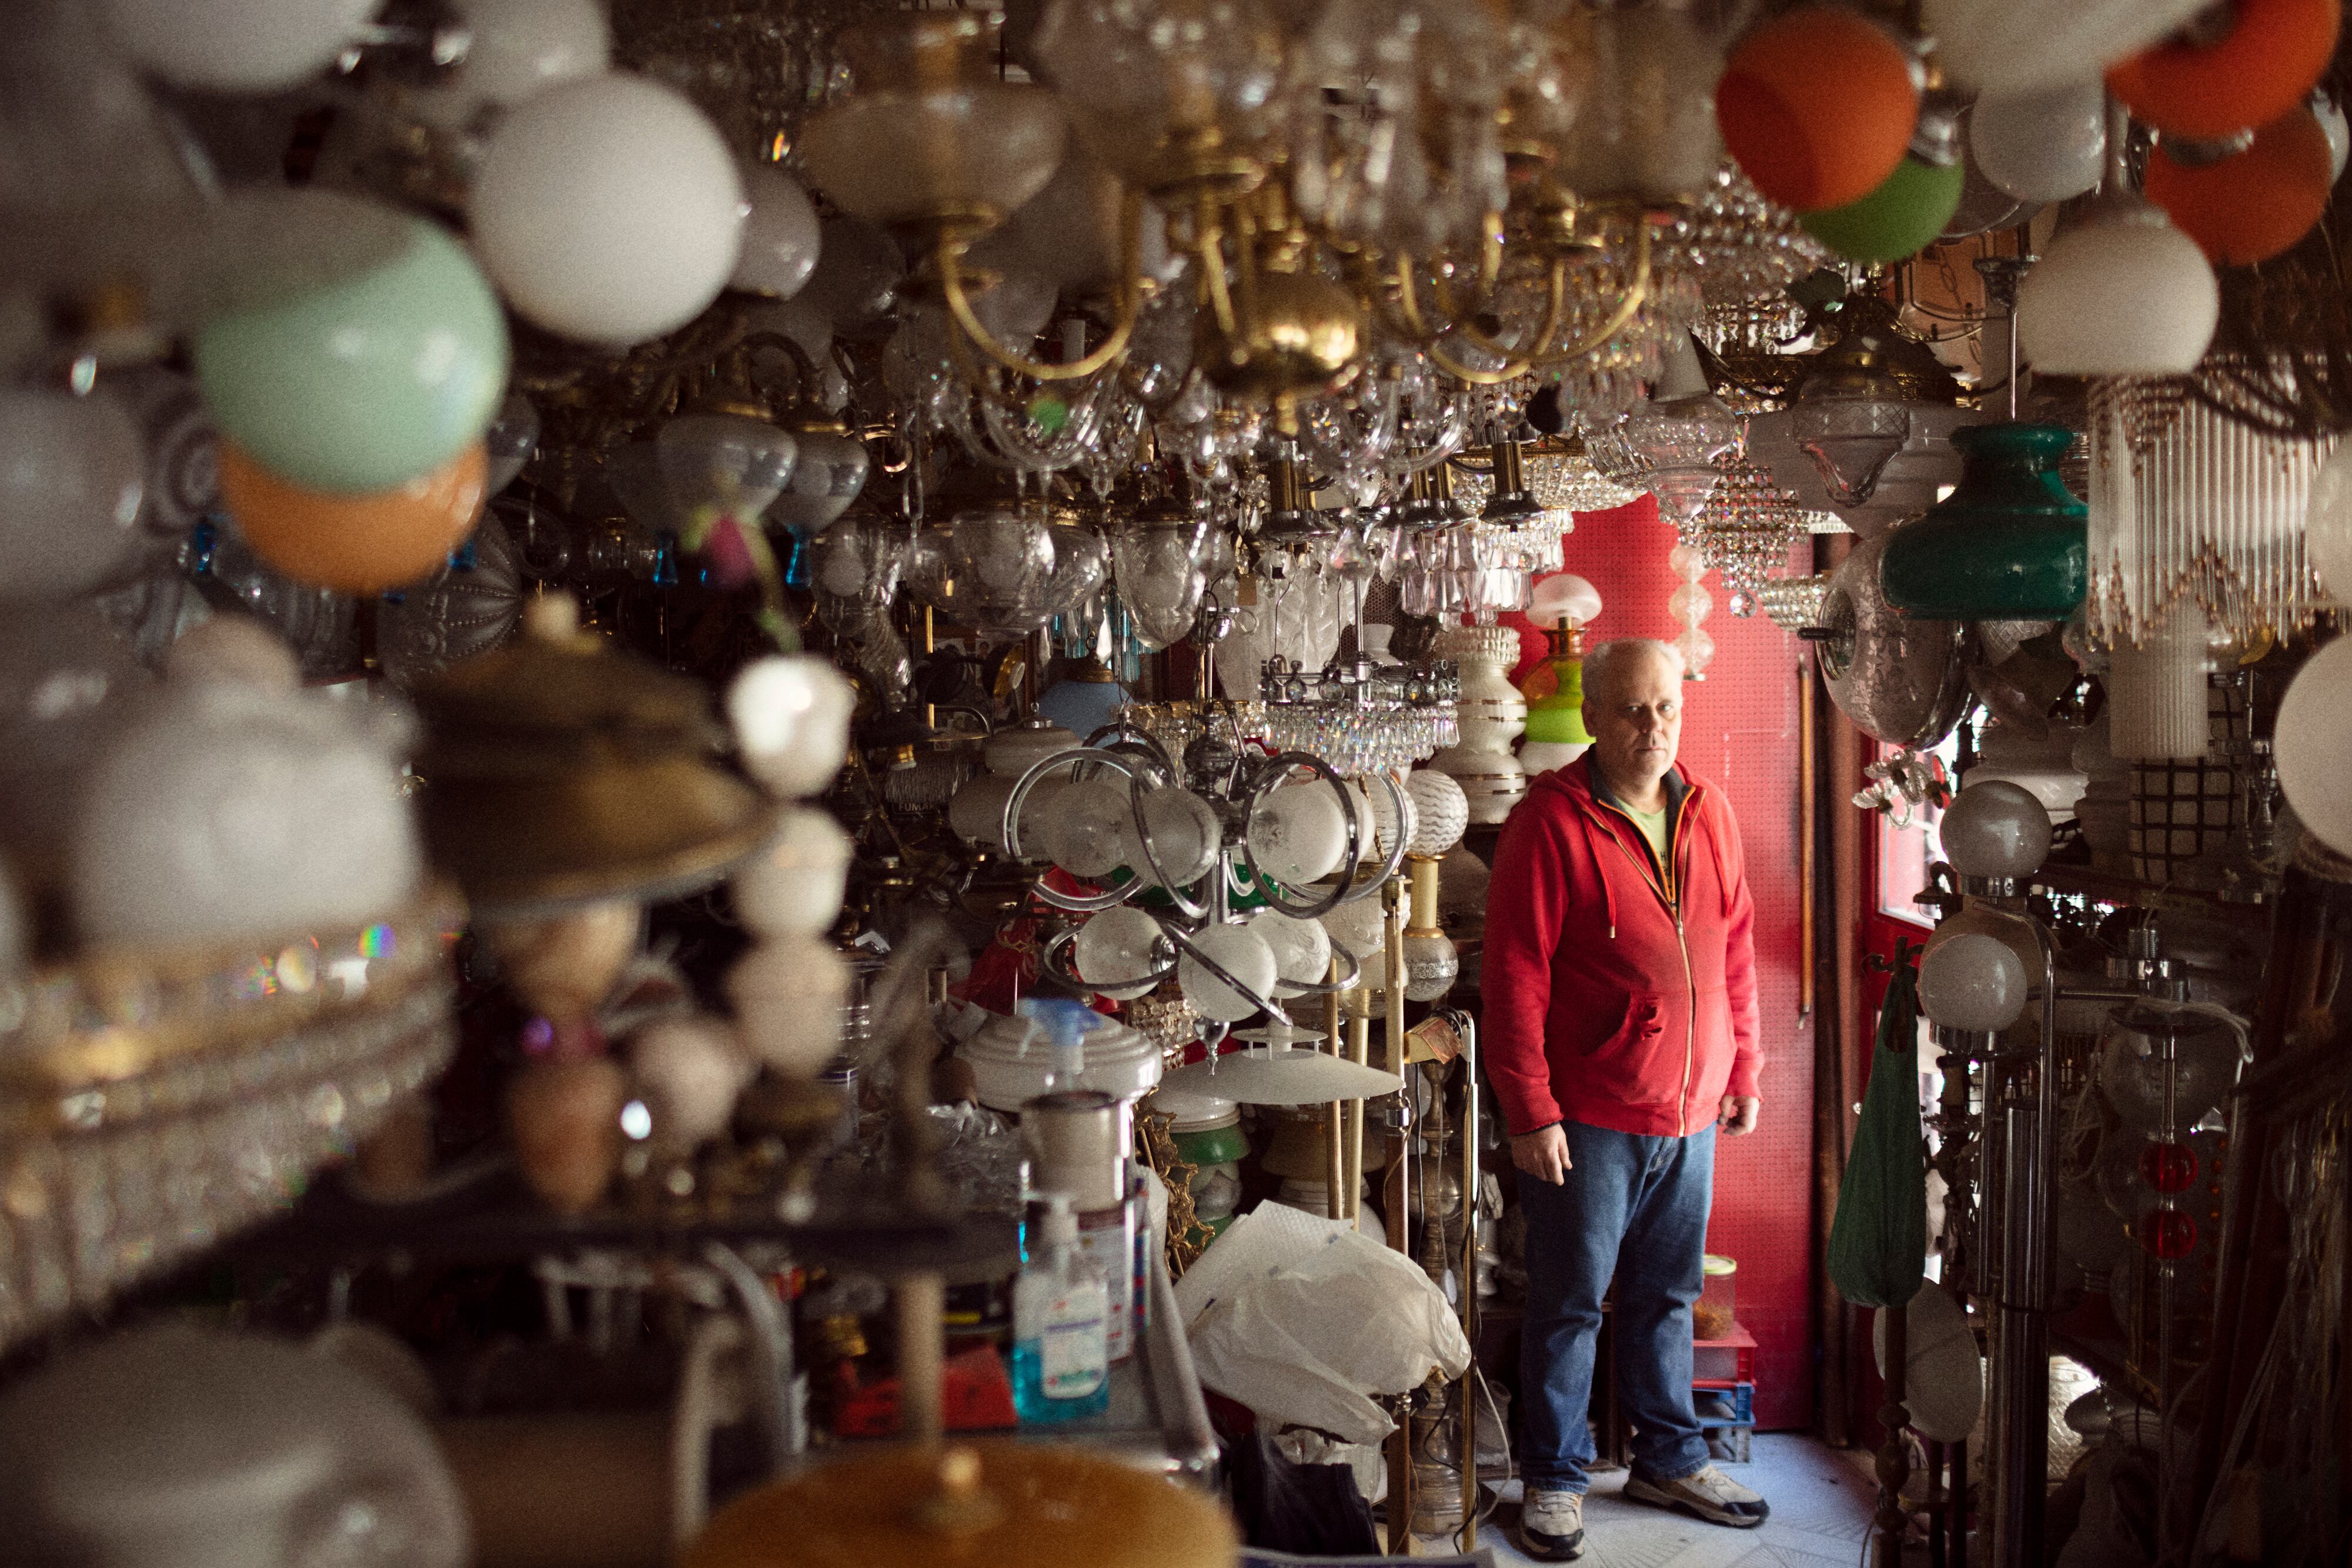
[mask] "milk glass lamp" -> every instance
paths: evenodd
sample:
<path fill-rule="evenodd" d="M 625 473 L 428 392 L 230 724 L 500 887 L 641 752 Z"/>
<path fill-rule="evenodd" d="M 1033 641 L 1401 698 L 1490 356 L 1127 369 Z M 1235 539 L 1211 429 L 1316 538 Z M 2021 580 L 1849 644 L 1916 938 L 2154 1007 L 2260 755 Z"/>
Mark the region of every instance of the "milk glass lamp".
<path fill-rule="evenodd" d="M 1550 645 L 1547 655 L 1524 676 L 1519 686 L 1528 705 L 1525 737 L 1519 752 L 1521 764 L 1530 776 L 1568 765 L 1582 755 L 1594 739 L 1582 722 L 1582 628 L 1600 614 L 1601 599 L 1585 579 L 1563 572 L 1538 582 L 1530 597 L 1529 619 L 1545 629 Z"/>
<path fill-rule="evenodd" d="M 1118 905 L 1092 915 L 1079 930 L 1074 942 L 1073 959 L 1076 973 L 1100 994 L 1122 1000 L 1138 998 L 1155 988 L 1157 972 L 1167 967 L 1169 946 L 1156 918 L 1130 905 Z"/>
<path fill-rule="evenodd" d="M 1178 962 L 1178 983 L 1197 1012 L 1203 1018 L 1223 1022 L 1236 1022 L 1262 1009 L 1250 995 L 1270 997 L 1278 977 L 1275 954 L 1263 936 L 1244 925 L 1219 925 L 1208 926 L 1190 939 L 1194 947 L 1247 989 L 1239 989 L 1217 976 L 1193 953 L 1186 951 Z"/>
<path fill-rule="evenodd" d="M 2281 706 L 2275 738 L 2275 758 L 2280 781 L 2288 801 L 2309 831 L 2338 854 L 2352 855 L 2352 792 L 2345 784 L 2352 775 L 2352 639 L 2337 639 L 2313 653 L 2292 681 Z"/>
<path fill-rule="evenodd" d="M 1330 935 L 1318 921 L 1295 917 L 1272 909 L 1263 909 L 1251 915 L 1248 924 L 1275 955 L 1277 977 L 1273 995 L 1279 997 L 1297 995 L 1305 987 L 1324 984 L 1332 955 Z"/>
<path fill-rule="evenodd" d="M 1944 856 L 1960 876 L 2013 881 L 2031 875 L 2047 856 L 2053 833 L 2048 810 L 2030 790 L 2003 780 L 1987 780 L 1964 787 L 1942 818 L 1938 833 Z"/>
<path fill-rule="evenodd" d="M 1286 887 L 1298 887 L 1328 875 L 1339 864 L 1346 850 L 1347 817 L 1338 794 L 1321 780 L 1285 785 L 1269 792 L 1253 812 L 1245 833 L 1250 861 L 1258 870 Z"/>
<path fill-rule="evenodd" d="M 2026 1007 L 2030 983 L 2024 965 L 2007 944 L 1989 935 L 1964 934 L 1940 945 L 1921 961 L 1918 975 L 1918 996 L 1922 1010 L 1937 1024 L 1948 1030 L 1995 1034 L 2016 1021 Z"/>

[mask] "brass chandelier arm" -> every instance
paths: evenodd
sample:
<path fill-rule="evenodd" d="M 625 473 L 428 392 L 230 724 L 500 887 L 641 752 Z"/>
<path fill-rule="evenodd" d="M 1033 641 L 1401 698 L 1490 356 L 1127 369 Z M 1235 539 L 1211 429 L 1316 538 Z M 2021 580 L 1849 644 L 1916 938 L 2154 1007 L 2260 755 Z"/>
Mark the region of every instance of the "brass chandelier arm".
<path fill-rule="evenodd" d="M 1431 332 L 1421 311 L 1410 258 L 1400 258 L 1395 270 L 1401 306 L 1412 334 L 1425 341 L 1431 361 L 1448 374 L 1475 385 L 1496 385 L 1525 374 L 1539 363 L 1573 360 L 1592 353 L 1619 333 L 1648 299 L 1653 277 L 1653 239 L 1646 215 L 1636 223 L 1634 276 L 1607 319 L 1572 346 L 1553 345 L 1565 301 L 1565 259 L 1554 258 L 1545 326 L 1534 348 L 1522 352 L 1507 350 L 1459 321 L 1451 325 L 1481 349 L 1505 356 L 1510 361 L 1499 371 L 1481 371 L 1457 362 L 1439 343 L 1440 333 Z"/>
<path fill-rule="evenodd" d="M 965 287 L 961 266 L 964 240 L 947 240 L 939 246 L 937 260 L 945 300 L 961 334 L 1004 369 L 1034 380 L 1047 382 L 1078 380 L 1093 375 L 1119 359 L 1125 352 L 1139 316 L 1143 291 L 1140 246 L 1141 200 L 1129 192 L 1122 205 L 1121 277 L 1115 320 L 1108 337 L 1093 351 L 1065 364 L 1049 364 L 1029 359 L 999 341 L 978 318 Z"/>

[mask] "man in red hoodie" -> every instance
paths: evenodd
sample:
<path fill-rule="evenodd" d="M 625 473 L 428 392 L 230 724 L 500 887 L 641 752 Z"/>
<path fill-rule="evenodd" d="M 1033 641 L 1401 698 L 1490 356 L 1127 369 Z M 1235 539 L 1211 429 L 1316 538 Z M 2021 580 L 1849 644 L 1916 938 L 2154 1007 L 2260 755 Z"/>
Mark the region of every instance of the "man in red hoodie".
<path fill-rule="evenodd" d="M 1750 898 L 1737 826 L 1721 793 L 1676 764 L 1684 664 L 1667 643 L 1633 638 L 1603 644 L 1585 661 L 1583 715 L 1595 743 L 1580 761 L 1537 778 L 1504 828 L 1489 887 L 1482 987 L 1487 1071 L 1507 1120 L 1527 1228 L 1528 1306 L 1524 1323 L 1520 1546 L 1535 1558 L 1565 1562 L 1583 1551 L 1582 1504 L 1595 1452 L 1586 1421 L 1602 1301 L 1612 1284 L 1619 1396 L 1636 1430 L 1627 1496 L 1729 1527 L 1754 1527 L 1769 1514 L 1764 1500 L 1713 1467 L 1693 1407 L 1691 1304 L 1700 1292 L 1717 1135 L 1749 1133 L 1758 1120 L 1759 1039 Z"/>

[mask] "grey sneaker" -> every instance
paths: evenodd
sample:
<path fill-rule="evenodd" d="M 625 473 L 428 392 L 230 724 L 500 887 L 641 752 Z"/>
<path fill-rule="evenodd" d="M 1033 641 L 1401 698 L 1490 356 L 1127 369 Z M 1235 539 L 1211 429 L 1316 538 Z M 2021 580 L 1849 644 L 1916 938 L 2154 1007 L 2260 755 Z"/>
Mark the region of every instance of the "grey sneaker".
<path fill-rule="evenodd" d="M 1584 1548 L 1583 1494 L 1565 1490 L 1528 1488 L 1516 1532 L 1519 1547 L 1528 1556 L 1546 1562 L 1567 1562 L 1582 1556 Z"/>
<path fill-rule="evenodd" d="M 1711 1464 L 1693 1474 L 1670 1480 L 1656 1480 L 1633 1471 L 1626 1484 L 1623 1495 L 1634 1500 L 1668 1508 L 1708 1522 L 1736 1528 L 1754 1528 L 1769 1518 L 1769 1506 L 1759 1494 L 1735 1481 Z"/>

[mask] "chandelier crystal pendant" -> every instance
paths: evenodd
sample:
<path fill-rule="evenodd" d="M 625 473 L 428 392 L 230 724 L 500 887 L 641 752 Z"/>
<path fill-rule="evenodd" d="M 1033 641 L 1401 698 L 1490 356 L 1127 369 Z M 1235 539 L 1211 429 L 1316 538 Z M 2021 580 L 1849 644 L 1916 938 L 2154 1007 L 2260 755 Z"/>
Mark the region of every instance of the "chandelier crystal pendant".
<path fill-rule="evenodd" d="M 1791 546 L 1806 530 L 1805 517 L 1794 496 L 1777 486 L 1769 473 L 1748 458 L 1743 444 L 1719 463 L 1720 480 L 1695 517 L 1679 528 L 1682 542 L 1696 550 L 1719 573 L 1734 616 L 1750 617 L 1759 606 L 1759 593 L 1767 580 L 1787 570 Z"/>

